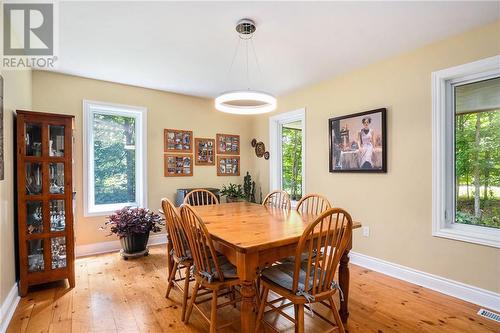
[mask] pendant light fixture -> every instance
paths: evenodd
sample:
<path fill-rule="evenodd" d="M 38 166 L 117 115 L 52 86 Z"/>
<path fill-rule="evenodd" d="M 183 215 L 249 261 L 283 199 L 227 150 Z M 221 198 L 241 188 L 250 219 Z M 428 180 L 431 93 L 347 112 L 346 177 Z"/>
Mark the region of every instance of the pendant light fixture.
<path fill-rule="evenodd" d="M 248 90 L 240 90 L 225 92 L 218 96 L 215 100 L 215 108 L 220 111 L 228 113 L 239 114 L 243 115 L 260 114 L 270 112 L 276 109 L 277 103 L 276 98 L 272 95 L 268 93 L 252 90 L 248 86 Z M 253 49 L 252 37 L 256 29 L 255 22 L 250 19 L 242 19 L 237 23 L 236 27 L 240 40 L 244 42 L 246 47 L 246 61 L 247 83 L 249 85 L 249 46 L 250 42 Z M 240 42 L 239 41 L 234 56 L 236 57 Z M 254 51 L 255 61 L 258 67 L 257 58 Z M 234 63 L 234 57 L 233 59 L 232 63 Z"/>

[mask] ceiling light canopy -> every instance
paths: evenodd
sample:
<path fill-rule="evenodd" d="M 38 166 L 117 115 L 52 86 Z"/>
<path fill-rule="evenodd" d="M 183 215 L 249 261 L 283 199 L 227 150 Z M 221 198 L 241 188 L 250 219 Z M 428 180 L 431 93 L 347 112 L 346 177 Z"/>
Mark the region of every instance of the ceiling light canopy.
<path fill-rule="evenodd" d="M 275 97 L 268 93 L 252 90 L 249 88 L 246 90 L 239 90 L 222 93 L 215 100 L 215 108 L 220 111 L 234 114 L 247 115 L 267 113 L 276 109 L 277 105 L 277 101 Z M 248 53 L 249 47 L 249 42 L 254 51 L 255 61 L 258 67 L 257 55 L 256 55 L 252 40 L 253 35 L 256 30 L 256 27 L 254 21 L 249 19 L 243 19 L 238 22 L 236 29 L 240 39 L 234 55 L 236 58 L 241 39 L 246 45 L 246 61 L 247 81 L 249 87 L 249 72 L 248 61 L 249 57 Z M 234 63 L 234 57 L 231 65 Z"/>

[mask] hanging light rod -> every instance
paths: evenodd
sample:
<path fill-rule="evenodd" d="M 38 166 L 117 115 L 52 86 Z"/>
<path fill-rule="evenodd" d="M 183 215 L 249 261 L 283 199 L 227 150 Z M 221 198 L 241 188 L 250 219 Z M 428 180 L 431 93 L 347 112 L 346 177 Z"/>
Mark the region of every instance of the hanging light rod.
<path fill-rule="evenodd" d="M 276 109 L 277 105 L 277 101 L 275 97 L 268 93 L 252 90 L 249 87 L 248 90 L 241 90 L 226 92 L 218 96 L 215 100 L 215 108 L 222 112 L 244 115 L 260 114 L 270 112 Z M 240 38 L 247 43 L 246 47 L 247 81 L 249 76 L 248 61 L 248 44 L 256 30 L 255 21 L 245 18 L 238 21 L 236 28 Z M 255 60 L 257 64 L 257 59 L 255 55 Z"/>

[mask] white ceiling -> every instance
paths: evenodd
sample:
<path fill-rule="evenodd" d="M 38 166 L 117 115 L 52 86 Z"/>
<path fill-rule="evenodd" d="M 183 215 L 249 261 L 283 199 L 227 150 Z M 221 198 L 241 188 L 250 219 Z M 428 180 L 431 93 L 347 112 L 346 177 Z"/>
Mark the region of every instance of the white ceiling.
<path fill-rule="evenodd" d="M 487 23 L 500 17 L 500 1 L 490 2 L 183 2 L 60 2 L 59 55 L 57 72 L 204 97 L 212 97 L 223 91 L 247 88 L 242 48 L 230 74 L 229 69 L 238 40 L 234 27 L 239 18 L 250 17 L 258 23 L 254 43 L 261 71 L 257 70 L 254 62 L 250 62 L 250 87 L 279 95 L 399 53 L 404 52 Z"/>

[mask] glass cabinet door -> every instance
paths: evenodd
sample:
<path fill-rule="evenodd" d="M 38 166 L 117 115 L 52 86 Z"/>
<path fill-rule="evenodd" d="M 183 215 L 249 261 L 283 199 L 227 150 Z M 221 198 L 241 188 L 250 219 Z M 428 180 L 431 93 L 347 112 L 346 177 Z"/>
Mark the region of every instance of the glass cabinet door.
<path fill-rule="evenodd" d="M 25 123 L 25 155 L 28 156 L 38 156 L 38 157 L 42 155 L 42 126 L 39 124 L 29 123 Z"/>
<path fill-rule="evenodd" d="M 26 230 L 27 234 L 35 234 L 43 232 L 43 216 L 42 201 L 26 201 L 26 224 L 27 222 Z"/>
<path fill-rule="evenodd" d="M 44 256 L 43 258 L 44 240 L 42 239 L 33 239 L 27 241 L 28 255 L 28 272 L 36 272 L 44 270 Z"/>
<path fill-rule="evenodd" d="M 64 135 L 65 127 L 62 125 L 49 125 L 49 156 L 60 157 L 64 157 Z"/>
<path fill-rule="evenodd" d="M 42 193 L 42 164 L 37 162 L 33 163 L 28 161 L 25 165 L 25 190 L 27 195 L 36 195 Z"/>
<path fill-rule="evenodd" d="M 65 200 L 49 200 L 50 216 L 50 231 L 53 232 L 64 231 L 66 223 L 65 222 Z"/>
<path fill-rule="evenodd" d="M 51 264 L 52 269 L 62 268 L 66 267 L 66 238 L 64 237 L 53 237 L 55 238 L 51 238 L 51 258 L 52 266 Z"/>
<path fill-rule="evenodd" d="M 49 168 L 49 180 L 50 184 L 49 191 L 52 194 L 63 194 L 64 192 L 64 163 L 50 163 Z"/>

